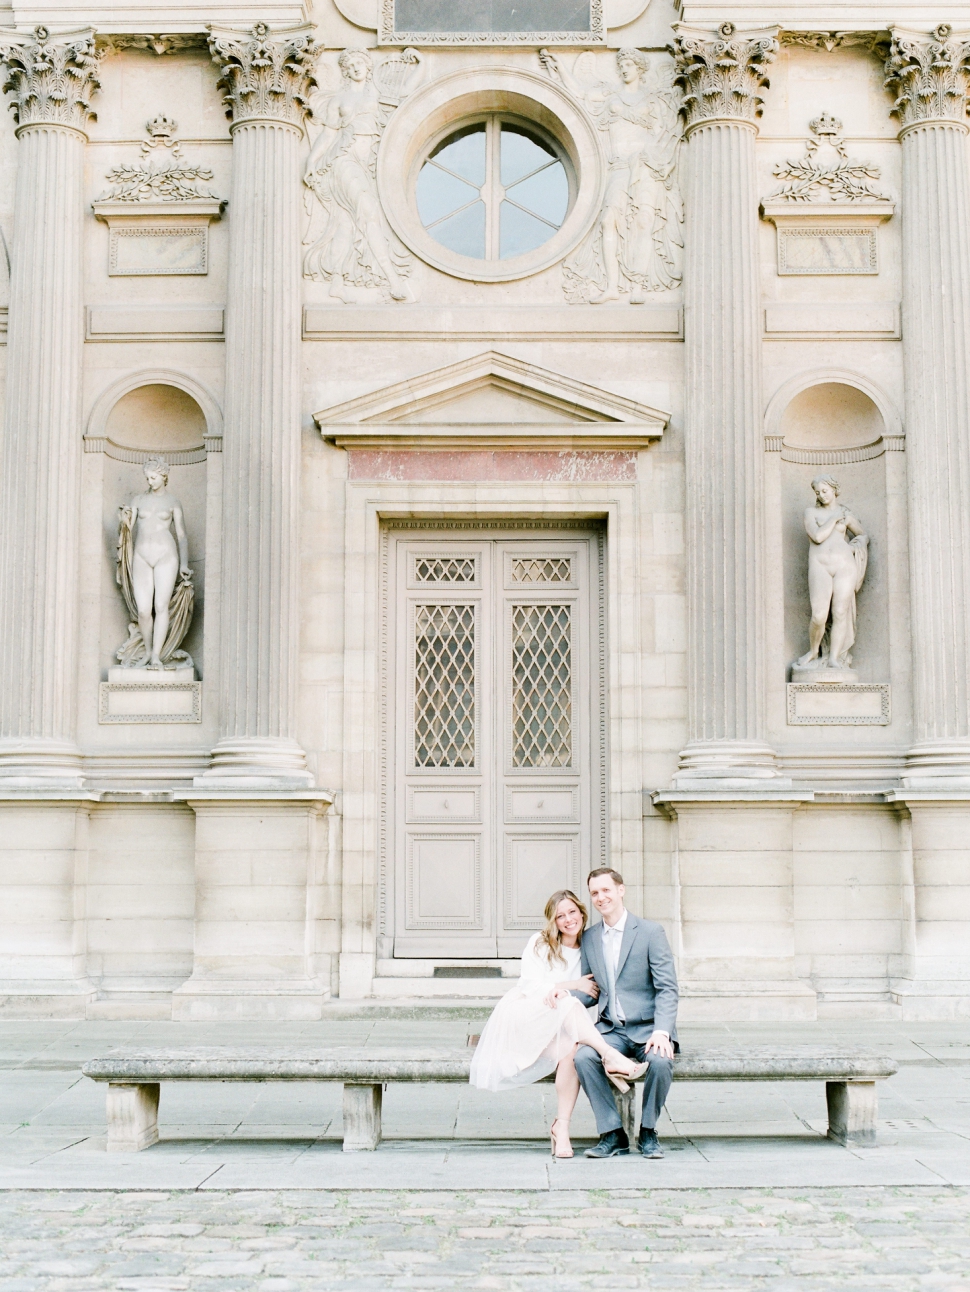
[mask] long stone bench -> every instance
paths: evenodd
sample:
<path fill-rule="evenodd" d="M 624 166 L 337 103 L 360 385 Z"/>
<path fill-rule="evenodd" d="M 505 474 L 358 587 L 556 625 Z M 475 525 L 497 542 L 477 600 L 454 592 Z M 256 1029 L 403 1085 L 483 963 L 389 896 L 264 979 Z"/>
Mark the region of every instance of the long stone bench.
<path fill-rule="evenodd" d="M 83 1073 L 91 1079 L 107 1083 L 108 1150 L 138 1151 L 158 1141 L 157 1114 L 162 1081 L 326 1081 L 343 1083 L 343 1148 L 345 1152 L 373 1150 L 380 1144 L 382 1095 L 386 1083 L 468 1082 L 472 1050 L 322 1048 L 286 1047 L 207 1047 L 118 1050 L 84 1064 Z M 876 1141 L 877 1083 L 898 1071 L 896 1061 L 866 1050 L 847 1050 L 832 1054 L 815 1047 L 813 1048 L 698 1049 L 679 1055 L 673 1068 L 676 1081 L 825 1081 L 829 1137 L 843 1144 L 868 1144 Z M 635 1138 L 639 1108 L 632 1089 L 628 1095 L 616 1097 L 627 1134 Z"/>

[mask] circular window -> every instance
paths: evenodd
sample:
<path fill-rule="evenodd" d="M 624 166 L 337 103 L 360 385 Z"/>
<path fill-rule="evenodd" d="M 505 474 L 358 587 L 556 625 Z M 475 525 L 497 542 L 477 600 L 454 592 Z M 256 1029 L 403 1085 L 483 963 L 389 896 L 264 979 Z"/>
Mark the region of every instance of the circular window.
<path fill-rule="evenodd" d="M 568 211 L 570 198 L 569 178 L 558 147 L 538 131 L 495 114 L 448 134 L 431 152 L 419 171 L 414 194 L 423 226 L 434 240 L 459 255 L 491 261 L 511 259 L 539 248 L 560 229 Z"/>
<path fill-rule="evenodd" d="M 604 177 L 597 128 L 566 93 L 547 76 L 523 70 L 483 68 L 452 73 L 409 96 L 391 116 L 378 152 L 377 178 L 383 209 L 400 240 L 425 262 L 453 276 L 480 282 L 503 282 L 532 275 L 554 265 L 586 235 L 601 204 Z"/>

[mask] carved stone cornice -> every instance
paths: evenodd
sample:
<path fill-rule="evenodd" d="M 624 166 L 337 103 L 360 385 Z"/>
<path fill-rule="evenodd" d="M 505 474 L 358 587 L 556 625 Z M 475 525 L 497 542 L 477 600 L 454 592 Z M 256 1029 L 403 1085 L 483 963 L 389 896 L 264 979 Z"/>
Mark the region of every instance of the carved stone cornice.
<path fill-rule="evenodd" d="M 783 30 L 778 34 L 781 46 L 798 46 L 822 52 L 831 52 L 835 49 L 858 47 L 864 48 L 868 52 L 876 54 L 883 62 L 888 55 L 890 37 L 886 31 L 841 31 L 805 31 Z"/>
<path fill-rule="evenodd" d="M 899 117 L 902 129 L 934 120 L 966 123 L 968 96 L 970 89 L 970 41 L 961 36 L 954 37 L 950 26 L 940 23 L 929 36 L 897 29 L 893 31 L 890 52 L 885 65 L 886 87 L 896 96 L 892 112 Z"/>
<path fill-rule="evenodd" d="M 683 89 L 682 113 L 688 129 L 713 120 L 724 119 L 754 122 L 762 109 L 761 90 L 768 87 L 767 68 L 778 52 L 777 28 L 739 32 L 731 22 L 724 22 L 715 33 L 680 24 L 676 29 L 674 52 L 676 63 L 676 81 Z"/>
<path fill-rule="evenodd" d="M 308 25 L 272 30 L 263 22 L 257 24 L 248 32 L 211 28 L 208 43 L 213 60 L 220 68 L 219 87 L 223 89 L 227 115 L 235 125 L 252 120 L 276 120 L 301 128 L 309 112 L 308 94 L 316 84 L 313 71 L 318 49 L 312 37 L 313 28 Z"/>
<path fill-rule="evenodd" d="M 55 124 L 71 127 L 83 133 L 95 114 L 89 106 L 92 95 L 100 86 L 97 76 L 100 59 L 93 30 L 88 29 L 51 36 L 46 27 L 38 26 L 32 33 L 0 32 L 0 62 L 6 65 L 7 77 L 2 90 L 13 95 L 10 105 L 19 129 L 38 124 Z"/>

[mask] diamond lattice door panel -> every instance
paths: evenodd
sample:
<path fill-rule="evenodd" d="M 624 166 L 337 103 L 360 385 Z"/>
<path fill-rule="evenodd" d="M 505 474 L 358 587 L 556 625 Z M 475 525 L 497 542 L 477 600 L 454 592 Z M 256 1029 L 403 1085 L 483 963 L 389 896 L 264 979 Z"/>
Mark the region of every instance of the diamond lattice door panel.
<path fill-rule="evenodd" d="M 605 694 L 599 668 L 603 632 L 602 581 L 603 539 L 598 531 L 553 530 L 541 538 L 455 527 L 422 533 L 387 531 L 387 631 L 385 641 L 386 712 L 382 955 L 448 960 L 518 955 L 530 933 L 541 925 L 544 902 L 554 888 L 579 886 L 586 869 L 605 858 Z"/>

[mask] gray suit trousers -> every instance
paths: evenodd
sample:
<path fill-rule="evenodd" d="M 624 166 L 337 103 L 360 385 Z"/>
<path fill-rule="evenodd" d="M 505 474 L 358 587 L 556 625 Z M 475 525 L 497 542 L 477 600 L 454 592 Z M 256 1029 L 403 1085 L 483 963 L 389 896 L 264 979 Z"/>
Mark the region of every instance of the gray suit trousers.
<path fill-rule="evenodd" d="M 641 1113 L 641 1127 L 655 1129 L 672 1081 L 673 1062 L 652 1052 L 649 1056 L 645 1054 L 644 1045 L 633 1040 L 621 1025 L 612 1029 L 605 1037 L 610 1045 L 626 1056 L 638 1062 L 649 1061 L 649 1067 L 643 1078 L 643 1091 Z M 598 1133 L 602 1135 L 622 1125 L 613 1095 L 615 1088 L 605 1074 L 601 1058 L 590 1046 L 580 1046 L 576 1053 L 574 1062 L 581 1085 L 589 1100 L 594 1113 Z"/>

